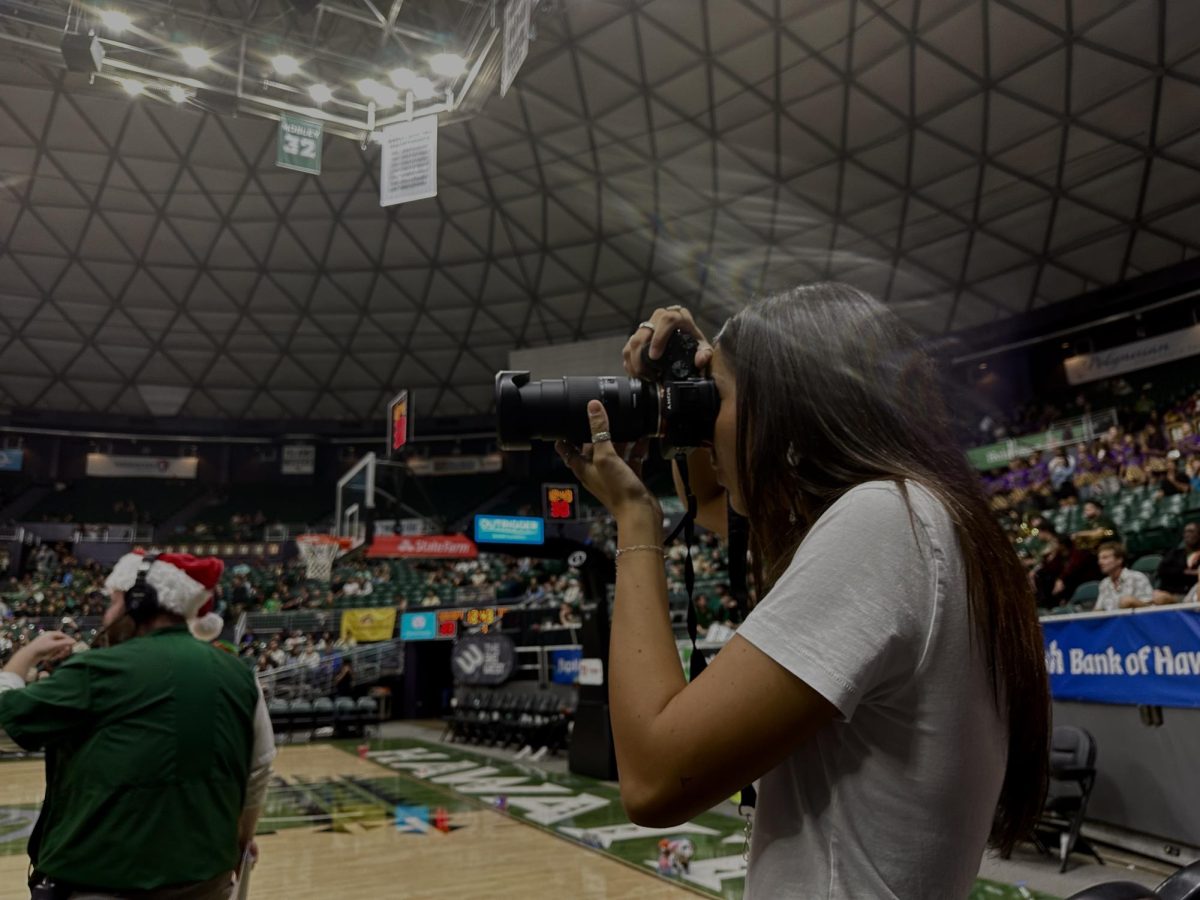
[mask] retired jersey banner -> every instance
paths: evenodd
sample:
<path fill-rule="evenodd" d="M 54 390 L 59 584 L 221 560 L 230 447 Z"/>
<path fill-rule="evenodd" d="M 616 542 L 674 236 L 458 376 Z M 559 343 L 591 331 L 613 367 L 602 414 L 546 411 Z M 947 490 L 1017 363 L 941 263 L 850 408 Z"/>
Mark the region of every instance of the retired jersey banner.
<path fill-rule="evenodd" d="M 396 623 L 396 608 L 373 608 L 371 609 L 348 609 L 343 611 L 341 620 L 340 635 L 343 640 L 350 637 L 361 643 L 390 640 L 394 634 Z"/>
<path fill-rule="evenodd" d="M 1049 618 L 1041 620 L 1052 696 L 1056 699 L 1113 704 L 1200 708 L 1200 609 L 1191 606 L 1184 608 L 1139 611 L 1100 616 Z"/>
<path fill-rule="evenodd" d="M 460 535 L 396 536 L 376 536 L 368 551 L 368 557 L 374 559 L 401 558 L 477 558 L 479 549 L 469 538 Z"/>

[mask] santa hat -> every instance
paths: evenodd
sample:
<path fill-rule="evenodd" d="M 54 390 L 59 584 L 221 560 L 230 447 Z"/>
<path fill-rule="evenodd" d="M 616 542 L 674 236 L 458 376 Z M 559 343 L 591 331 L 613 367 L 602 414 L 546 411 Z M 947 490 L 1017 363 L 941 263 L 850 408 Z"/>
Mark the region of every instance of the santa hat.
<path fill-rule="evenodd" d="M 163 610 L 178 615 L 187 620 L 193 635 L 202 640 L 211 641 L 219 635 L 223 627 L 223 620 L 214 611 L 213 591 L 224 569 L 224 564 L 219 558 L 167 553 L 157 556 L 146 575 L 146 582 L 156 590 L 159 605 Z M 144 553 L 134 552 L 121 557 L 106 580 L 105 586 L 108 591 L 128 591 L 136 582 L 138 572 L 144 561 Z"/>

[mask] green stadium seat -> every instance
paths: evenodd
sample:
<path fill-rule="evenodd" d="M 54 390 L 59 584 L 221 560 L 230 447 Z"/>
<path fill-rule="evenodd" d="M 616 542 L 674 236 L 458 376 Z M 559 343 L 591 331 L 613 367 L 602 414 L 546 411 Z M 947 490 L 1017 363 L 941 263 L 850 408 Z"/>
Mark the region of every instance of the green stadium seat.
<path fill-rule="evenodd" d="M 1076 606 L 1090 608 L 1094 605 L 1098 596 L 1099 586 L 1099 582 L 1095 581 L 1089 581 L 1079 585 L 1072 596 L 1070 602 Z"/>
<path fill-rule="evenodd" d="M 1157 571 L 1163 557 L 1158 554 L 1149 554 L 1140 557 L 1134 562 L 1131 568 L 1136 571 L 1146 574 L 1152 579 Z"/>

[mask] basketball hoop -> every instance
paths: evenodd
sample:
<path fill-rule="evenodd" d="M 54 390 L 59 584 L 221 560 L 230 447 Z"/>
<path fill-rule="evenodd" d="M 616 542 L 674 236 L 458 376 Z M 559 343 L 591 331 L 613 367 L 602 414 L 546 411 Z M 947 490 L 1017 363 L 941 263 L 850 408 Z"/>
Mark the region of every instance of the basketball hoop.
<path fill-rule="evenodd" d="M 306 567 L 306 575 L 307 579 L 327 582 L 331 580 L 333 565 L 338 556 L 351 545 L 350 539 L 326 534 L 303 534 L 296 537 L 296 543 L 301 557 Z"/>

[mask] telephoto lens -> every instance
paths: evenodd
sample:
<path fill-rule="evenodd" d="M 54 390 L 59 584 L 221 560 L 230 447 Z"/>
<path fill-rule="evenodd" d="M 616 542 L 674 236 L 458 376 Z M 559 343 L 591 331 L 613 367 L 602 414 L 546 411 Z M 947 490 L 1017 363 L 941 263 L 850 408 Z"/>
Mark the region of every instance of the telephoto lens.
<path fill-rule="evenodd" d="M 607 410 L 613 440 L 617 442 L 635 441 L 644 436 L 656 436 L 659 431 L 659 406 L 658 387 L 652 383 L 630 378 L 613 376 L 577 376 L 531 381 L 529 371 L 500 371 L 496 377 L 496 398 L 499 442 L 502 450 L 529 450 L 533 440 L 552 441 L 562 439 L 576 445 L 591 442 L 586 404 L 591 400 L 598 399 Z"/>
<path fill-rule="evenodd" d="M 533 440 L 552 441 L 562 439 L 578 446 L 591 441 L 586 404 L 595 398 L 605 406 L 609 421 L 609 432 L 614 442 L 631 442 L 643 438 L 660 438 L 664 458 L 710 443 L 719 403 L 713 382 L 693 366 L 697 344 L 693 337 L 676 331 L 660 360 L 644 360 L 659 382 L 618 376 L 572 376 L 532 381 L 528 371 L 500 371 L 495 378 L 498 440 L 502 450 L 529 450 Z"/>

